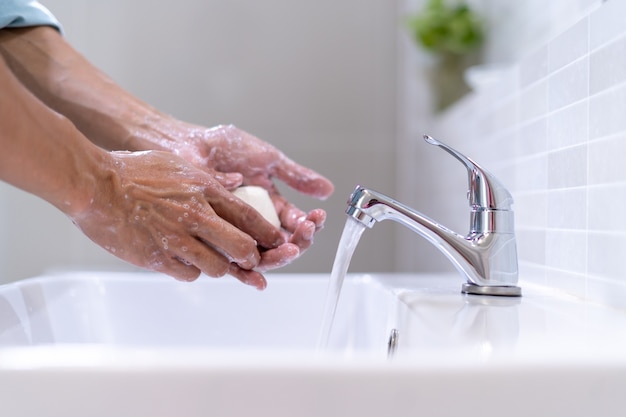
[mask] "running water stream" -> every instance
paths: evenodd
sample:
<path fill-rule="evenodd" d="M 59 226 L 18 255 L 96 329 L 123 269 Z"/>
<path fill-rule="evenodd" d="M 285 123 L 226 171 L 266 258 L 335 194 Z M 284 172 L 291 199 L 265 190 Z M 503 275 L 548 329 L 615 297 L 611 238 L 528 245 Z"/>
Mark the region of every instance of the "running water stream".
<path fill-rule="evenodd" d="M 322 323 L 318 340 L 318 351 L 324 350 L 327 347 L 339 298 L 343 282 L 349 266 L 352 257 L 361 236 L 366 227 L 362 224 L 349 216 L 346 222 L 338 247 L 331 274 L 324 307 Z"/>

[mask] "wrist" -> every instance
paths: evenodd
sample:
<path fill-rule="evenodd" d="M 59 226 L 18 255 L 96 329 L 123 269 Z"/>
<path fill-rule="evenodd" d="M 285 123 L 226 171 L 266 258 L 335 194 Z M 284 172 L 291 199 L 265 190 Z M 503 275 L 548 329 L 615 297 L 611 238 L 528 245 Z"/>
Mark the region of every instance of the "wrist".
<path fill-rule="evenodd" d="M 94 145 L 77 132 L 81 139 L 79 149 L 69 149 L 73 153 L 68 159 L 66 174 L 61 176 L 59 186 L 50 190 L 50 196 L 47 200 L 71 218 L 87 211 L 97 196 L 103 192 L 103 188 L 109 182 L 107 179 L 112 171 L 113 163 L 108 152 Z"/>
<path fill-rule="evenodd" d="M 112 162 L 108 152 L 91 143 L 70 121 L 62 116 L 58 117 L 62 120 L 55 133 L 52 141 L 57 144 L 49 166 L 50 170 L 45 180 L 35 182 L 34 189 L 28 190 L 41 197 L 72 218 L 88 209 L 96 196 L 102 192 L 103 180 L 111 170 Z"/>

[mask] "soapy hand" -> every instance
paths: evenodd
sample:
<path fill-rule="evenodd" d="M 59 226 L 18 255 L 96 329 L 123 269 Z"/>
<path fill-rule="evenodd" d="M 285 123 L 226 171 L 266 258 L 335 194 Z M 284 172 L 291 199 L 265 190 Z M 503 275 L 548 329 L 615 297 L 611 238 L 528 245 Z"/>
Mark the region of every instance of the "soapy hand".
<path fill-rule="evenodd" d="M 333 186 L 330 181 L 319 174 L 294 162 L 273 146 L 231 125 L 209 129 L 192 127 L 184 141 L 179 141 L 180 145 L 175 152 L 196 165 L 215 171 L 229 180 L 225 187 L 231 188 L 235 185 L 256 185 L 268 190 L 278 214 L 287 244 L 280 247 L 263 252 L 263 257 L 255 269 L 265 271 L 283 266 L 291 262 L 307 249 L 313 242 L 315 232 L 322 229 L 327 214 L 319 208 L 305 213 L 287 200 L 279 193 L 273 181 L 278 178 L 292 188 L 306 195 L 321 199 L 327 198 L 333 191 Z M 240 178 L 239 184 L 235 179 Z"/>
<path fill-rule="evenodd" d="M 170 152 L 170 160 L 162 153 L 109 154 L 119 165 L 111 164 L 111 178 L 100 178 L 92 207 L 74 220 L 95 241 L 121 257 L 138 265 L 160 270 L 182 278 L 193 279 L 201 270 L 214 277 L 226 272 L 262 286 L 262 275 L 258 273 L 290 263 L 311 245 L 315 232 L 323 227 L 326 212 L 318 209 L 305 214 L 279 194 L 272 180 L 279 179 L 301 193 L 323 199 L 332 193 L 333 185 L 322 176 L 292 161 L 274 147 L 233 126 L 221 126 L 211 129 L 185 123 L 163 113 L 124 90 L 81 55 L 53 28 L 40 26 L 0 31 L 0 54 L 15 71 L 16 82 L 39 98 L 35 111 L 24 111 L 22 115 L 31 116 L 39 123 L 26 123 L 30 127 L 47 126 L 39 122 L 42 111 L 54 110 L 80 131 L 81 137 L 70 148 L 67 141 L 60 142 L 68 154 L 58 158 L 59 167 L 48 170 L 50 179 L 61 178 L 59 189 L 66 190 L 67 178 L 75 178 L 73 166 L 62 163 L 65 159 L 85 159 L 83 141 L 108 150 L 154 150 Z M 280 229 L 271 226 L 254 210 L 229 193 L 240 185 L 259 185 L 269 192 L 281 223 Z M 29 186 L 30 192 L 58 202 L 57 207 L 63 208 L 63 198 L 50 192 L 48 187 L 39 189 Z M 195 221 L 187 220 L 181 205 L 194 203 L 190 197 L 196 198 Z M 50 145 L 51 132 L 46 130 L 29 136 Z M 194 165 L 196 170 L 176 168 L 186 166 L 176 155 Z M 14 121 L 14 107 L 4 113 L 8 121 Z M 5 140 L 15 146 L 27 141 Z M 46 155 L 58 156 L 59 152 L 52 148 Z M 137 214 L 127 216 L 125 210 L 138 210 Z M 274 234 L 283 240 L 270 239 Z M 199 232 L 190 226 L 198 224 Z M 37 150 L 42 145 L 35 140 Z M 34 160 L 30 155 L 25 161 Z"/>
<path fill-rule="evenodd" d="M 243 282 L 263 290 L 266 284 L 262 274 L 253 270 L 264 263 L 272 263 L 273 251 L 282 252 L 285 241 L 279 230 L 263 219 L 261 215 L 224 188 L 213 176 L 170 153 L 155 151 L 138 152 L 111 152 L 107 168 L 87 208 L 71 217 L 87 236 L 116 256 L 136 265 L 168 274 L 182 280 L 192 281 L 202 272 L 210 276 L 219 277 L 228 273 Z M 288 256 L 288 246 L 283 252 L 282 256 Z M 262 255 L 258 249 L 266 251 L 269 255 Z"/>

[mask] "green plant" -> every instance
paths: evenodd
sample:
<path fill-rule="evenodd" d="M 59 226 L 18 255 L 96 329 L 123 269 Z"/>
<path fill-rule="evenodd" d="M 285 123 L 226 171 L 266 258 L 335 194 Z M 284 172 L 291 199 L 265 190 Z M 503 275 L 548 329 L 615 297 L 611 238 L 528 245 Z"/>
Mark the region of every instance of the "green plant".
<path fill-rule="evenodd" d="M 427 50 L 436 53 L 442 53 L 463 54 L 471 52 L 481 46 L 484 38 L 484 31 L 482 21 L 477 15 L 466 3 L 457 1 L 452 4 L 444 0 L 428 0 L 423 10 L 408 19 L 408 27 L 417 43 Z"/>

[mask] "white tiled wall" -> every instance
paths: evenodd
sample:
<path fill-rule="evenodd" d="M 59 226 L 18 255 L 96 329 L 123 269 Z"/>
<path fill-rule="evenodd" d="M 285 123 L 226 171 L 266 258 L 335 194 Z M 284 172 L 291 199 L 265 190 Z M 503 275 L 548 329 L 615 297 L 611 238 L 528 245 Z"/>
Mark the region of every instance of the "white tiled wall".
<path fill-rule="evenodd" d="M 514 194 L 522 282 L 538 282 L 562 289 L 575 295 L 626 309 L 626 23 L 626 0 L 585 2 L 585 14 L 581 19 L 548 41 L 536 47 L 502 73 L 497 81 L 476 91 L 433 122 L 425 124 L 430 131 L 479 162 L 500 177 Z M 427 207 L 455 206 L 458 202 L 448 192 L 429 196 Z M 466 228 L 465 218 L 458 222 L 460 210 L 441 211 L 442 222 L 455 223 L 455 227 Z M 463 172 L 452 169 L 436 180 L 444 184 L 453 183 L 463 177 Z M 420 146 L 420 153 L 436 160 L 442 169 L 449 170 L 442 161 L 446 158 Z"/>

